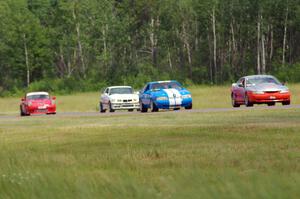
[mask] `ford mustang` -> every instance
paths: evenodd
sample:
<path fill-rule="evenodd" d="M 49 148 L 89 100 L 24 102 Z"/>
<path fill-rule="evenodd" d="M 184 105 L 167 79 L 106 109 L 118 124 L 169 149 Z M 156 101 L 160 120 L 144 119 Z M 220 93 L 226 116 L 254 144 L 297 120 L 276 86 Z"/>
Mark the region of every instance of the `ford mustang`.
<path fill-rule="evenodd" d="M 31 93 L 27 93 L 24 98 L 21 99 L 20 108 L 20 115 L 23 116 L 27 116 L 33 114 L 56 114 L 56 97 L 52 97 L 52 99 L 47 92 L 29 92 Z"/>
<path fill-rule="evenodd" d="M 138 94 L 135 94 L 133 89 L 129 86 L 115 86 L 111 87 L 107 87 L 104 91 L 100 97 L 99 108 L 101 113 L 107 112 L 105 111 L 108 110 L 111 112 L 113 112 L 116 110 L 125 110 L 132 111 L 135 109 L 139 110 L 139 99 Z"/>
<path fill-rule="evenodd" d="M 152 112 L 156 112 L 160 109 L 170 109 L 179 110 L 182 106 L 186 109 L 192 109 L 192 98 L 191 94 L 187 89 L 183 88 L 181 84 L 176 81 L 172 80 L 173 81 L 163 81 L 151 82 L 147 83 L 145 87 L 141 90 L 139 95 L 140 101 L 140 108 L 141 112 L 147 112 L 149 108 Z"/>
<path fill-rule="evenodd" d="M 276 102 L 280 102 L 283 105 L 289 105 L 291 100 L 291 94 L 289 90 L 285 85 L 281 83 L 274 77 L 270 75 L 255 75 L 251 76 L 246 76 L 239 79 L 236 83 L 232 84 L 231 92 L 232 106 L 237 107 L 244 104 L 248 107 L 252 106 L 255 104 L 266 104 L 270 106 L 274 106 Z"/>

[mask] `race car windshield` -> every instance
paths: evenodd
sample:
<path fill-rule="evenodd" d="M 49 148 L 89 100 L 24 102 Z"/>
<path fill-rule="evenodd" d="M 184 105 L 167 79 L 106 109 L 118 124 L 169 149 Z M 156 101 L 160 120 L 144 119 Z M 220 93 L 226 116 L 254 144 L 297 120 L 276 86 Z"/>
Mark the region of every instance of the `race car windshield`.
<path fill-rule="evenodd" d="M 280 85 L 280 83 L 276 78 L 272 77 L 256 77 L 252 78 L 249 78 L 247 82 L 247 86 L 248 84 L 252 85 L 256 85 L 268 83 L 272 83 L 275 84 Z"/>
<path fill-rule="evenodd" d="M 154 83 L 152 86 L 152 90 L 156 90 L 167 89 L 178 89 L 178 90 L 182 89 L 181 85 L 179 83 L 175 82 L 165 82 L 161 83 Z"/>
<path fill-rule="evenodd" d="M 27 99 L 31 100 L 42 99 L 49 99 L 49 95 L 45 95 L 41 94 L 43 95 L 33 95 L 27 96 Z"/>
<path fill-rule="evenodd" d="M 131 88 L 113 88 L 111 89 L 110 90 L 110 95 L 115 94 L 133 94 L 133 89 Z"/>

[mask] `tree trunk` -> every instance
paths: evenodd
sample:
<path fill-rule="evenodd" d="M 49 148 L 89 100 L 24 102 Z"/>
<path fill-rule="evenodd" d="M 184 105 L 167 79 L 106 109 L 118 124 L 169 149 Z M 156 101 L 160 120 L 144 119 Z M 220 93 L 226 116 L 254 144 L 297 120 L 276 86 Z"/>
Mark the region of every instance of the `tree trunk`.
<path fill-rule="evenodd" d="M 261 73 L 264 74 L 265 74 L 266 70 L 266 63 L 265 48 L 265 36 L 263 32 L 261 36 L 261 42 L 262 52 L 261 56 L 262 54 L 262 66 Z"/>
<path fill-rule="evenodd" d="M 286 13 L 284 25 L 284 34 L 283 39 L 282 54 L 282 64 L 284 67 L 285 63 L 285 61 L 286 57 L 285 59 L 286 50 L 286 46 L 287 30 L 287 26 L 288 14 L 289 10 L 287 5 L 286 12 Z"/>
<path fill-rule="evenodd" d="M 77 2 L 74 2 L 73 12 L 72 15 L 73 13 L 73 18 L 76 23 L 76 29 L 75 27 L 77 36 L 78 56 L 80 57 L 78 57 L 81 63 L 81 69 L 84 79 L 86 76 L 86 70 L 83 54 L 82 46 L 80 36 L 81 38 L 80 31 L 80 23 L 77 19 L 76 13 L 75 9 L 76 5 Z"/>
<path fill-rule="evenodd" d="M 187 32 L 186 30 L 186 26 L 184 22 L 183 23 L 182 27 L 183 29 L 183 37 L 182 35 L 183 39 L 184 45 L 187 51 L 188 60 L 189 68 L 188 67 L 189 74 L 189 78 L 192 79 L 192 64 L 191 49 L 190 44 L 188 38 Z"/>
<path fill-rule="evenodd" d="M 213 7 L 212 16 L 212 21 L 213 37 L 213 56 L 214 72 L 214 82 L 217 83 L 216 78 L 217 80 L 217 74 L 216 76 L 217 72 L 217 45 L 216 30 L 216 26 L 215 11 L 215 7 Z"/>
<path fill-rule="evenodd" d="M 25 59 L 27 74 L 27 87 L 29 87 L 30 81 L 30 71 L 29 62 L 28 51 L 27 46 L 26 35 L 24 32 L 23 36 L 24 42 L 24 47 Z"/>
<path fill-rule="evenodd" d="M 257 27 L 257 73 L 260 74 L 261 72 L 261 68 L 260 53 L 260 47 L 261 49 L 260 42 L 261 28 L 261 24 L 260 20 L 261 18 L 259 14 L 258 18 Z"/>

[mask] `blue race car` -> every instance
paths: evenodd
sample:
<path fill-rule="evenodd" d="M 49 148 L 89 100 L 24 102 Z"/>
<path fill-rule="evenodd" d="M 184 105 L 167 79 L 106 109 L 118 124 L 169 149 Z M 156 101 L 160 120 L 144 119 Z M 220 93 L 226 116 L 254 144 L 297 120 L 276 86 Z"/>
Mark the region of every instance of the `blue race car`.
<path fill-rule="evenodd" d="M 192 100 L 191 93 L 187 89 L 183 88 L 181 84 L 176 81 L 172 80 L 173 81 L 163 81 L 151 82 L 147 83 L 145 87 L 141 90 L 139 95 L 140 107 L 141 112 L 147 112 L 149 108 L 152 112 L 156 112 L 160 109 L 170 109 L 179 110 L 182 106 L 186 109 L 192 109 Z"/>

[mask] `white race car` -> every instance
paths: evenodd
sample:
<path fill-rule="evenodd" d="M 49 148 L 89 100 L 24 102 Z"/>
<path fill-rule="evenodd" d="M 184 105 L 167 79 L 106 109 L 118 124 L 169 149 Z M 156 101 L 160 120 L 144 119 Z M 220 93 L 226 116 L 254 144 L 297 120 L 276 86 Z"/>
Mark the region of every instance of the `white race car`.
<path fill-rule="evenodd" d="M 108 110 L 113 113 L 115 110 L 125 110 L 132 111 L 135 109 L 139 110 L 140 106 L 139 105 L 139 98 L 138 94 L 134 93 L 134 90 L 129 86 L 115 86 L 111 87 L 107 87 L 101 95 L 100 99 L 99 108 L 101 113 L 107 112 L 105 111 Z"/>

